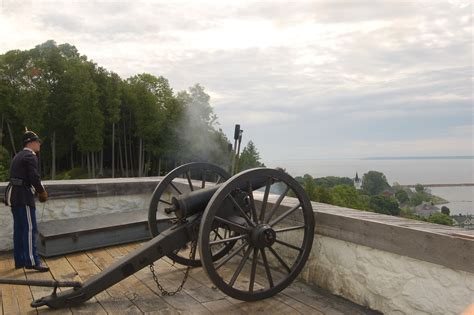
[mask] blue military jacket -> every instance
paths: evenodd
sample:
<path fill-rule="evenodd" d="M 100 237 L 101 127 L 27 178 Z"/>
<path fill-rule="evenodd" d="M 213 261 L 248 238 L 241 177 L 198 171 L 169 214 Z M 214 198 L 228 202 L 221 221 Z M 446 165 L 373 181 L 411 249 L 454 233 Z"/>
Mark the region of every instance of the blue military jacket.
<path fill-rule="evenodd" d="M 38 169 L 38 159 L 35 153 L 28 148 L 26 148 L 16 154 L 11 163 L 10 172 L 10 182 L 5 192 L 5 204 L 13 206 L 18 206 L 27 205 L 31 207 L 35 207 L 34 190 L 38 193 L 45 191 L 45 190 L 41 182 L 40 175 Z"/>

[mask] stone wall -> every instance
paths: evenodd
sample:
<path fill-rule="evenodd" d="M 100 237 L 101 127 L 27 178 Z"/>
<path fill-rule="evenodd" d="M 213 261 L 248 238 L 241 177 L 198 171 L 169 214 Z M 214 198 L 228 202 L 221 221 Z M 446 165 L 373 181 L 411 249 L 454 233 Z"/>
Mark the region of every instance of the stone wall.
<path fill-rule="evenodd" d="M 386 314 L 459 314 L 474 302 L 474 274 L 415 259 L 328 237 L 317 235 L 314 242 L 311 256 L 301 277 L 307 282 L 324 288 L 333 293 L 344 297 L 356 303 L 382 312 Z"/>
<path fill-rule="evenodd" d="M 82 217 L 103 214 L 107 214 L 119 212 L 140 211 L 147 211 L 153 190 L 161 178 L 121 178 L 119 179 L 83 180 L 43 181 L 44 186 L 50 195 L 50 199 L 45 203 L 36 203 L 37 211 L 36 209 L 37 222 L 44 222 L 52 220 Z M 13 228 L 13 221 L 10 208 L 5 206 L 3 200 L 0 204 L 0 251 L 12 250 L 13 246 L 12 234 Z M 6 183 L 0 183 L 0 194 L 2 200 L 5 191 Z"/>
<path fill-rule="evenodd" d="M 313 202 L 316 222 L 315 238 L 311 255 L 300 277 L 305 281 L 360 304 L 388 314 L 458 314 L 474 303 L 474 232 L 395 217 L 360 211 Z M 121 179 L 45 182 L 46 187 L 52 194 L 43 211 L 43 204 L 38 204 L 37 216 L 39 221 L 136 210 L 146 211 L 152 192 L 160 178 L 141 178 L 137 179 Z M 0 209 L 0 250 L 9 250 L 12 246 L 11 210 L 2 205 Z M 292 198 L 285 198 L 282 211 L 293 206 L 296 201 Z M 0 195 L 3 195 L 4 184 L 0 182 Z M 271 196 L 268 203 L 275 202 L 276 197 Z M 261 194 L 255 193 L 255 199 L 261 198 Z"/>

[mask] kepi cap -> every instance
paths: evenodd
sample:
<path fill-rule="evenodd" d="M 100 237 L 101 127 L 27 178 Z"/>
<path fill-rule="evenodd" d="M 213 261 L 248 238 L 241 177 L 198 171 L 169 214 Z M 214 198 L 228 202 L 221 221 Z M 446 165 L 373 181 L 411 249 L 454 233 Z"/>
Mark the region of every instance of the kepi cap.
<path fill-rule="evenodd" d="M 26 131 L 25 132 L 23 135 L 23 145 L 25 145 L 30 142 L 34 141 L 38 141 L 41 142 L 41 141 L 38 135 L 32 131 L 30 131 L 25 128 Z"/>

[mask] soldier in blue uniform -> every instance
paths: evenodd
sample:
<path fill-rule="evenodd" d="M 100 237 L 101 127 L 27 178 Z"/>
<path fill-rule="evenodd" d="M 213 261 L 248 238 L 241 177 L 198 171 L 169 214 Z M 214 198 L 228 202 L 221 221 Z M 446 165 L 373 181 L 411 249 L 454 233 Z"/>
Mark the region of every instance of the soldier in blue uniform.
<path fill-rule="evenodd" d="M 39 202 L 45 202 L 48 197 L 47 193 L 41 182 L 40 175 L 38 169 L 38 160 L 37 153 L 39 153 L 41 144 L 39 137 L 33 131 L 26 131 L 23 136 L 24 149 L 15 155 L 11 163 L 10 172 L 10 181 L 5 193 L 5 203 L 10 206 L 13 215 L 14 227 L 13 235 L 14 241 L 14 254 L 15 268 L 20 268 L 33 269 L 42 272 L 50 271 L 48 267 L 42 265 L 36 251 L 36 239 L 37 229 L 35 209 L 35 193 L 38 194 Z"/>

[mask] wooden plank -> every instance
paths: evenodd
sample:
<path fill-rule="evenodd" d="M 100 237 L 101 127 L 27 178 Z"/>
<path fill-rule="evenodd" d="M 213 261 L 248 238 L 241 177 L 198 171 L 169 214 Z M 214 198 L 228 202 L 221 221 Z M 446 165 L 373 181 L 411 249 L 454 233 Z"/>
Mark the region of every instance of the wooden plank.
<path fill-rule="evenodd" d="M 2 289 L 0 286 L 0 315 L 1 315 L 5 314 L 3 312 L 3 302 L 2 293 Z"/>
<path fill-rule="evenodd" d="M 0 285 L 2 296 L 2 310 L 7 314 L 20 314 L 20 307 L 17 300 L 13 285 L 4 285 Z M 0 277 L 5 278 L 11 278 L 11 272 L 10 267 L 8 261 L 8 257 L 2 254 L 0 262 Z"/>
<path fill-rule="evenodd" d="M 156 284 L 153 282 L 151 287 L 143 282 L 136 274 L 135 274 L 128 278 L 130 282 L 130 286 L 134 288 L 138 288 L 138 292 L 140 292 L 141 299 L 141 303 L 145 303 L 149 306 L 147 307 L 155 310 L 151 312 L 158 312 L 161 314 L 179 314 L 179 312 L 171 305 L 165 301 L 161 295 L 157 293 L 154 289 L 156 289 Z M 134 247 L 129 244 L 125 245 L 111 247 L 107 249 L 110 254 L 117 259 L 119 259 L 135 249 L 135 247 L 141 245 L 136 243 Z M 150 273 L 148 267 L 144 267 L 140 272 L 145 273 Z"/>
<path fill-rule="evenodd" d="M 232 309 L 234 313 L 239 314 L 239 313 L 256 312 L 264 309 L 265 312 L 278 312 L 293 314 L 297 314 L 301 313 L 297 309 L 292 307 L 291 303 L 303 311 L 308 311 L 317 314 L 315 310 L 295 300 L 290 303 L 285 303 L 281 300 L 277 299 L 265 300 L 268 302 L 256 302 L 250 303 L 237 300 L 231 298 L 227 299 L 225 294 L 223 293 L 213 285 L 201 268 L 192 268 L 190 276 L 184 288 L 185 292 L 201 303 L 213 313 L 217 309 L 225 309 L 227 313 L 227 308 Z M 170 280 L 181 281 L 182 277 L 182 273 L 186 268 L 176 263 L 175 268 L 181 271 L 181 273 L 172 272 L 168 271 L 171 266 L 169 259 L 167 258 L 155 263 L 161 279 L 166 279 Z M 131 251 L 139 245 L 135 244 L 132 246 L 127 246 L 127 250 Z M 243 277 L 237 281 L 243 283 L 248 280 L 248 277 Z M 168 263 L 168 267 L 163 261 Z M 226 272 L 232 272 L 230 269 Z"/>
<path fill-rule="evenodd" d="M 138 307 L 140 311 L 145 313 L 154 312 L 168 312 L 173 311 L 172 307 L 135 277 L 131 276 L 123 280 L 111 288 L 121 292 L 125 298 L 129 299 Z M 99 268 L 103 269 L 112 264 L 118 259 L 123 257 L 122 253 L 117 248 L 113 247 L 105 250 L 90 252 L 88 256 L 93 256 L 93 261 L 97 264 Z"/>
<path fill-rule="evenodd" d="M 16 304 L 17 307 L 13 306 L 13 310 L 17 313 L 26 314 L 37 314 L 36 308 L 32 308 L 30 304 L 32 301 L 32 294 L 30 288 L 27 286 L 11 286 L 9 293 L 14 296 L 9 297 L 10 301 L 8 307 L 10 308 L 12 304 Z M 23 269 L 14 269 L 14 260 L 12 254 L 5 257 L 7 258 L 3 261 L 4 269 L 7 278 L 16 279 L 25 279 L 25 273 Z M 10 314 L 10 313 L 6 308 L 5 313 Z"/>
<path fill-rule="evenodd" d="M 235 315 L 246 314 L 237 308 L 231 303 L 227 300 L 225 299 L 221 299 L 223 300 L 212 301 L 203 303 L 204 308 L 205 307 L 214 314 L 224 314 Z"/>
<path fill-rule="evenodd" d="M 235 299 L 231 297 L 227 296 L 226 299 L 243 313 L 246 314 L 256 314 L 260 313 L 265 314 L 300 314 L 299 312 L 285 304 L 277 300 L 271 298 L 257 301 L 253 302 L 247 302 Z"/>
<path fill-rule="evenodd" d="M 59 257 L 51 258 L 48 259 L 48 264 L 51 269 L 52 274 L 55 279 L 65 281 L 76 281 L 83 282 L 84 279 L 82 279 L 74 268 L 64 256 Z M 80 305 L 76 306 L 71 309 L 73 313 L 77 313 L 88 312 L 95 314 L 107 314 L 104 308 L 100 305 L 95 297 L 94 297 Z M 68 288 L 58 288 L 58 290 L 64 291 L 69 290 Z"/>
<path fill-rule="evenodd" d="M 162 296 L 162 298 L 176 310 L 181 313 L 206 314 L 211 314 L 211 312 L 185 291 L 183 291 L 173 296 Z M 182 270 L 177 270 L 162 259 L 155 262 L 155 270 L 161 284 L 170 291 L 176 288 L 179 283 L 176 279 L 178 278 L 182 279 L 183 274 Z M 157 288 L 157 286 L 152 277 L 151 273 L 147 267 L 134 274 L 139 279 L 149 288 L 157 294 L 161 294 Z M 140 246 L 135 244 L 135 245 L 123 247 L 126 250 L 133 251 L 134 247 Z"/>
<path fill-rule="evenodd" d="M 277 313 L 286 314 L 301 314 L 297 310 L 279 300 L 274 298 L 270 298 L 253 302 L 252 303 L 246 302 L 227 296 L 226 299 L 236 307 L 238 307 L 243 313 L 256 313 L 273 314 Z M 237 280 L 234 287 L 248 289 L 249 284 L 250 268 L 251 263 L 249 260 Z M 266 278 L 262 277 L 265 272 L 263 267 L 258 267 L 255 277 L 255 290 L 257 290 L 264 287 L 263 283 L 266 283 Z M 232 264 L 227 264 L 219 269 L 224 278 L 229 278 L 235 271 L 237 267 L 237 262 Z"/>
<path fill-rule="evenodd" d="M 33 297 L 34 300 L 38 299 L 42 297 L 48 296 L 52 294 L 53 288 L 48 287 L 30 286 Z M 42 273 L 34 271 L 29 271 L 27 269 L 25 274 L 27 279 L 38 280 L 53 280 L 54 278 L 51 272 L 46 273 Z M 41 307 L 37 309 L 40 314 L 44 313 L 53 314 L 72 314 L 72 311 L 68 308 L 63 309 L 59 310 L 51 309 L 47 307 Z M 46 263 L 43 264 L 47 265 Z"/>
<path fill-rule="evenodd" d="M 332 295 L 322 289 L 314 288 L 311 290 L 307 290 L 307 286 L 298 282 L 285 290 L 283 294 L 288 296 L 304 304 L 316 309 L 325 314 L 352 314 L 356 315 L 369 314 L 374 314 L 375 312 L 364 308 L 342 298 Z"/>
<path fill-rule="evenodd" d="M 279 301 L 287 305 L 298 312 L 302 314 L 324 315 L 324 313 L 316 309 L 302 303 L 287 295 L 283 294 L 280 293 L 273 297 L 274 298 Z"/>
<path fill-rule="evenodd" d="M 114 314 L 119 313 L 141 313 L 135 305 L 128 300 L 122 298 L 118 298 L 110 294 L 109 294 L 107 290 L 99 293 L 95 296 L 100 304 L 105 310 L 108 313 Z M 68 255 L 67 258 L 70 263 L 81 277 L 85 280 L 89 279 L 101 271 L 91 260 L 85 253 L 78 253 L 80 254 Z"/>
<path fill-rule="evenodd" d="M 299 281 L 295 281 L 288 287 L 277 295 L 269 299 L 250 303 L 238 300 L 225 296 L 225 302 L 218 296 L 207 301 L 206 298 L 206 293 L 200 293 L 199 289 L 205 292 L 203 288 L 223 294 L 220 290 L 215 287 L 201 268 L 195 268 L 191 270 L 189 282 L 191 282 L 191 286 L 185 285 L 185 291 L 195 299 L 201 302 L 209 311 L 213 312 L 220 308 L 227 309 L 229 303 L 234 306 L 234 311 L 238 313 L 255 313 L 262 312 L 266 313 L 305 314 L 371 314 L 371 311 L 344 299 L 335 296 L 323 290 L 304 284 Z M 171 264 L 168 259 L 163 259 L 155 263 L 160 280 L 166 281 L 175 279 L 179 274 L 175 272 L 170 272 L 169 268 Z M 267 285 L 268 281 L 263 266 L 259 264 L 257 268 L 256 279 L 256 288 Z M 248 287 L 249 273 L 250 263 L 248 262 L 241 275 L 236 281 L 237 285 Z M 236 262 L 227 264 L 220 269 L 224 276 L 231 274 L 235 271 Z M 126 254 L 141 245 L 136 243 L 130 245 L 118 247 Z M 272 273 L 275 277 L 274 280 L 282 276 L 281 270 L 272 269 Z M 174 267 L 183 273 L 184 267 L 177 264 Z"/>

